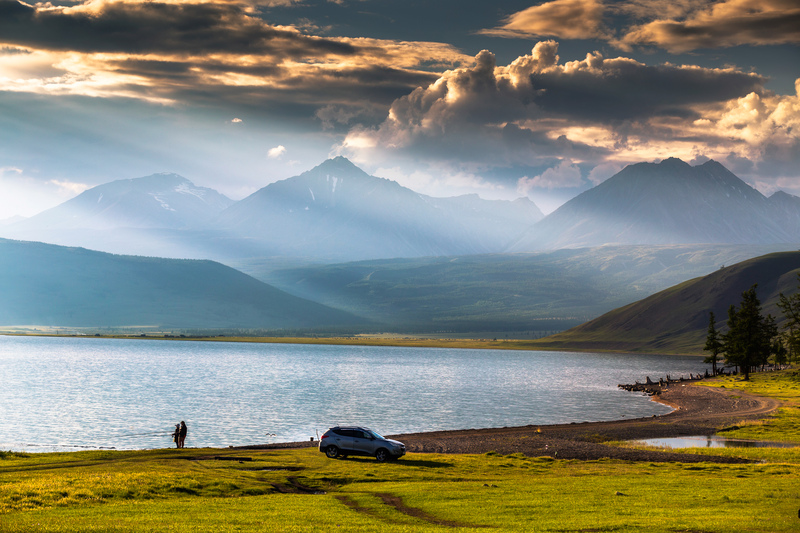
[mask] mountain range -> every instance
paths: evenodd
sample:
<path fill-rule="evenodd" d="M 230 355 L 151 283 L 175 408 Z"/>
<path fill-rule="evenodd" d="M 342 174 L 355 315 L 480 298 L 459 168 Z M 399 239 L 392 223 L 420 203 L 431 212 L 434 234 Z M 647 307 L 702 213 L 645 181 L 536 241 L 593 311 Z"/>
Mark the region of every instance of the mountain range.
<path fill-rule="evenodd" d="M 660 162 L 630 165 L 601 184 L 572 199 L 545 217 L 531 200 L 490 201 L 471 195 L 440 199 L 422 195 L 392 181 L 368 175 L 345 158 L 337 157 L 297 176 L 269 184 L 237 203 L 210 189 L 198 187 L 175 174 L 161 174 L 130 180 L 121 180 L 96 187 L 59 206 L 22 221 L 0 226 L 0 235 L 10 238 L 84 247 L 116 253 L 182 258 L 209 258 L 229 264 L 249 258 L 276 258 L 297 264 L 346 262 L 355 260 L 525 252 L 619 244 L 767 244 L 800 242 L 800 198 L 779 191 L 769 199 L 714 161 L 694 166 L 673 158 Z"/>
<path fill-rule="evenodd" d="M 344 158 L 334 158 L 296 177 L 270 184 L 238 203 L 171 173 L 103 184 L 37 216 L 0 226 L 0 234 L 16 238 L 85 246 L 124 255 L 116 256 L 72 248 L 36 248 L 42 244 L 3 241 L 0 324 L 162 324 L 189 327 L 245 328 L 383 327 L 397 331 L 489 331 L 562 330 L 686 280 L 760 254 L 796 248 L 800 231 L 800 198 L 779 191 L 768 199 L 713 160 L 694 167 L 676 159 L 632 165 L 544 217 L 530 200 L 486 201 L 473 195 L 436 199 L 365 173 Z M 229 267 L 209 261 L 150 259 L 130 255 L 221 260 Z"/>
<path fill-rule="evenodd" d="M 173 174 L 161 174 L 130 180 L 121 180 L 89 189 L 70 201 L 28 219 L 1 228 L 4 237 L 84 247 L 116 253 L 182 258 L 210 258 L 224 261 L 253 257 L 289 257 L 301 261 L 331 262 L 373 258 L 488 253 L 504 250 L 544 215 L 528 198 L 514 201 L 485 201 L 474 195 L 449 198 L 434 198 L 416 193 L 395 182 L 368 175 L 345 158 L 337 157 L 293 178 L 272 183 L 236 203 L 214 191 L 193 185 L 189 180 Z"/>

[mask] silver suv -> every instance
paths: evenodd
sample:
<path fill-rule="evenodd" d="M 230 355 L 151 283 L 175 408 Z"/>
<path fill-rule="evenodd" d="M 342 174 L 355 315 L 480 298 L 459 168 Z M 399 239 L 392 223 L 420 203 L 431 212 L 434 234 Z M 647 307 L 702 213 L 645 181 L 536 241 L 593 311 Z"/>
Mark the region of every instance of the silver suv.
<path fill-rule="evenodd" d="M 341 427 L 337 426 L 329 429 L 321 437 L 319 443 L 319 451 L 326 454 L 330 458 L 344 458 L 350 455 L 361 455 L 374 456 L 378 462 L 397 459 L 403 456 L 406 452 L 404 444 L 395 440 L 387 439 L 376 432 L 364 427 L 350 426 Z"/>

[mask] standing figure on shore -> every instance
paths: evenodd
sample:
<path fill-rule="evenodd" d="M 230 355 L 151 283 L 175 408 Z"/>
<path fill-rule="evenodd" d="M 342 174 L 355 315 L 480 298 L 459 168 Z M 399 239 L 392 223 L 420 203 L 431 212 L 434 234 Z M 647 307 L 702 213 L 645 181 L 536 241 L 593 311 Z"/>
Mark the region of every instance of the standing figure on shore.
<path fill-rule="evenodd" d="M 182 448 L 184 447 L 184 443 L 187 433 L 187 427 L 184 421 L 180 421 L 179 434 L 179 443 L 178 447 Z"/>
<path fill-rule="evenodd" d="M 174 433 L 172 434 L 173 438 L 173 440 L 176 444 L 177 449 L 178 448 L 182 447 L 180 445 L 180 424 L 176 424 L 175 427 Z"/>

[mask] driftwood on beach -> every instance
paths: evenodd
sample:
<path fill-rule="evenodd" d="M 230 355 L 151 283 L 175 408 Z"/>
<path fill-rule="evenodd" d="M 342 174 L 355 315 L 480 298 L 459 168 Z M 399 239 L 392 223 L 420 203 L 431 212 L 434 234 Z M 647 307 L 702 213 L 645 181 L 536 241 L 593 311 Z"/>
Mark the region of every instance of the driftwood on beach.
<path fill-rule="evenodd" d="M 707 369 L 704 375 L 699 374 L 695 375 L 690 373 L 688 378 L 682 376 L 677 379 L 673 379 L 667 374 L 665 378 L 661 378 L 656 382 L 652 381 L 648 375 L 644 384 L 637 381 L 633 384 L 619 384 L 618 387 L 626 391 L 641 392 L 651 395 L 659 394 L 663 391 L 668 389 L 671 384 L 696 382 L 711 377 Z M 717 375 L 725 375 L 724 370 Z"/>

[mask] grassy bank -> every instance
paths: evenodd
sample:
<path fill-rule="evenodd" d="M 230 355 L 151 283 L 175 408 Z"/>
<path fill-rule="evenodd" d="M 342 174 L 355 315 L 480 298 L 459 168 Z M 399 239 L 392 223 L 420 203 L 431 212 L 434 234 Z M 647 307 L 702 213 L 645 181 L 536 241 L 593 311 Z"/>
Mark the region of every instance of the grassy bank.
<path fill-rule="evenodd" d="M 636 531 L 771 532 L 796 531 L 800 525 L 800 449 L 695 449 L 694 452 L 743 456 L 755 461 L 746 465 L 661 463 L 638 463 L 604 460 L 587 462 L 519 456 L 410 454 L 398 462 L 380 464 L 371 459 L 329 460 L 314 449 L 259 451 L 201 449 L 38 454 L 0 453 L 0 532 L 11 531 L 328 531 L 433 531 L 487 528 L 498 531 Z M 733 430 L 729 434 L 772 440 L 799 440 L 800 372 L 755 374 L 749 384 L 726 377 L 715 385 L 775 396 L 785 401 L 785 408 L 764 423 Z"/>
<path fill-rule="evenodd" d="M 100 335 L 45 333 L 24 333 L 8 330 L 0 333 L 4 335 L 18 336 L 69 337 L 155 340 L 264 343 L 285 344 L 336 345 L 404 347 L 452 348 L 465 349 L 501 349 L 522 350 L 547 349 L 537 348 L 532 340 L 487 338 L 456 338 L 429 336 L 397 335 L 392 334 L 382 335 L 367 335 L 332 337 L 266 337 L 244 336 L 206 336 L 174 335 L 155 333 L 128 335 Z"/>
<path fill-rule="evenodd" d="M 396 463 L 378 464 L 372 459 L 329 460 L 311 448 L 304 450 L 236 453 L 211 450 L 171 450 L 147 452 L 99 452 L 38 456 L 6 456 L 0 463 L 0 531 L 329 531 L 439 531 L 443 529 L 487 527 L 501 531 L 796 531 L 800 466 L 796 461 L 749 465 L 685 464 L 640 464 L 605 461 L 583 462 L 488 454 L 476 456 L 411 455 Z M 235 456 L 240 460 L 218 460 Z"/>

